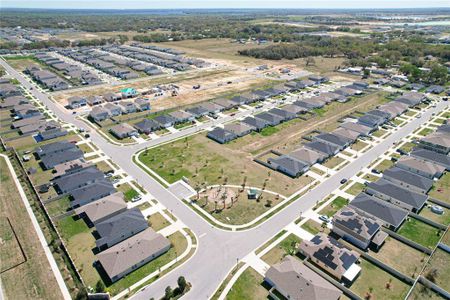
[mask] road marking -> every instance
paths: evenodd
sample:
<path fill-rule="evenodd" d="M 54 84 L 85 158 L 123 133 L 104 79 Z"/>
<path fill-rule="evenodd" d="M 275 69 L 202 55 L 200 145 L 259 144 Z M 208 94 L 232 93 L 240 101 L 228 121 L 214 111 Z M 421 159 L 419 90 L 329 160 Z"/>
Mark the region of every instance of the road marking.
<path fill-rule="evenodd" d="M 207 235 L 207 233 L 204 233 L 200 235 L 199 238 L 201 238 Z"/>

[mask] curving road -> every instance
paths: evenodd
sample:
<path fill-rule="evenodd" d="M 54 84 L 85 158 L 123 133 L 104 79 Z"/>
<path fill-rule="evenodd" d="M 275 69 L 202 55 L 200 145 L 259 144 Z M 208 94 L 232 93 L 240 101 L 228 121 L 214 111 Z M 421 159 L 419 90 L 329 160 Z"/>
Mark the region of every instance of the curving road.
<path fill-rule="evenodd" d="M 238 232 L 223 231 L 212 226 L 136 165 L 132 161 L 132 155 L 138 150 L 172 140 L 211 126 L 211 123 L 191 130 L 184 130 L 146 143 L 129 146 L 119 146 L 108 143 L 104 138 L 95 131 L 91 131 L 91 140 L 117 164 L 133 177 L 159 201 L 169 209 L 199 237 L 198 248 L 194 256 L 185 263 L 133 296 L 134 299 L 148 299 L 153 297 L 157 299 L 163 296 L 165 287 L 169 285 L 175 286 L 178 276 L 185 276 L 193 285 L 192 290 L 183 298 L 190 299 L 206 299 L 210 297 L 232 267 L 236 265 L 237 261 L 245 256 L 278 232 L 298 217 L 300 212 L 308 210 L 315 205 L 316 201 L 325 197 L 340 186 L 340 179 L 352 177 L 391 147 L 393 143 L 402 139 L 431 118 L 433 113 L 438 113 L 448 106 L 448 102 L 439 102 L 436 107 L 428 109 L 421 117 L 413 120 L 408 124 L 402 127 L 378 144 L 294 202 L 257 227 L 249 230 Z M 33 88 L 32 93 L 35 97 L 44 103 L 62 120 L 82 128 L 89 129 L 87 125 L 76 118 L 50 100 L 47 95 Z M 29 89 L 33 86 L 25 79 L 23 75 L 13 69 L 4 61 L 0 59 L 0 64 L 25 87 Z"/>

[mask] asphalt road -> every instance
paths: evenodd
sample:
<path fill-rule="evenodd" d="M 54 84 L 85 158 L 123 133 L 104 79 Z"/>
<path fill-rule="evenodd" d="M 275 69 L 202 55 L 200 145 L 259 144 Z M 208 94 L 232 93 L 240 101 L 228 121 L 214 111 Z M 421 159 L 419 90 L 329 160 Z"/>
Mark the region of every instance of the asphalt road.
<path fill-rule="evenodd" d="M 233 266 L 241 259 L 298 217 L 303 212 L 314 206 L 316 201 L 328 196 L 331 192 L 339 187 L 342 178 L 349 178 L 353 176 L 390 148 L 394 143 L 402 139 L 431 118 L 433 112 L 439 113 L 447 106 L 449 102 L 441 102 L 434 108 L 429 109 L 419 118 L 415 119 L 391 135 L 319 185 L 260 225 L 250 230 L 235 232 L 223 231 L 212 226 L 183 203 L 155 180 L 133 163 L 131 157 L 138 150 L 152 145 L 152 142 L 130 146 L 119 146 L 108 143 L 102 136 L 95 132 L 91 131 L 91 139 L 100 148 L 117 164 L 133 177 L 159 201 L 163 204 L 199 237 L 198 247 L 194 256 L 185 263 L 133 296 L 134 299 L 160 298 L 164 293 L 164 289 L 169 285 L 175 287 L 178 276 L 185 276 L 187 280 L 193 284 L 191 291 L 184 297 L 188 299 L 208 299 Z M 88 128 L 86 124 L 78 120 L 73 116 L 54 103 L 43 93 L 34 88 L 31 92 L 37 98 L 44 103 L 60 118 L 65 122 L 74 123 L 77 127 Z M 19 73 L 13 69 L 4 61 L 0 60 L 1 65 L 26 88 L 30 88 L 31 84 Z M 158 140 L 153 140 L 154 144 L 162 142 Z"/>

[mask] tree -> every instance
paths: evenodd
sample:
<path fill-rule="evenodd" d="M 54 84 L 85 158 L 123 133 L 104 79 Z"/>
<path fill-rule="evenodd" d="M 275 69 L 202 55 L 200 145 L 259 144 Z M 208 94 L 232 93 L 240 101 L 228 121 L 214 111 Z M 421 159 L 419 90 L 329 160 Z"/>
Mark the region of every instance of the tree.
<path fill-rule="evenodd" d="M 181 294 L 183 294 L 187 285 L 187 283 L 184 277 L 182 276 L 180 276 L 177 281 L 178 287 L 180 291 Z"/>
<path fill-rule="evenodd" d="M 106 288 L 102 280 L 98 280 L 95 287 L 95 291 L 98 293 L 100 293 L 105 292 L 105 288 Z"/>
<path fill-rule="evenodd" d="M 165 292 L 164 299 L 169 300 L 173 295 L 173 291 L 171 287 L 169 286 L 167 286 L 165 290 Z"/>
<path fill-rule="evenodd" d="M 271 207 L 272 205 L 272 200 L 268 199 L 267 198 L 265 206 L 267 207 Z"/>

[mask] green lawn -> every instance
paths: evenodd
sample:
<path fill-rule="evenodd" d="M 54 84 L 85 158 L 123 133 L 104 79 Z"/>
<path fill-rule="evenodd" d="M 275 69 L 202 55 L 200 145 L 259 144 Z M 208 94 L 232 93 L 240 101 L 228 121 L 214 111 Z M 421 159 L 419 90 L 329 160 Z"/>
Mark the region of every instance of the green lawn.
<path fill-rule="evenodd" d="M 302 240 L 298 236 L 291 234 L 283 240 L 277 245 L 264 255 L 260 258 L 270 265 L 275 264 L 279 262 L 287 255 L 295 255 L 298 247 Z"/>
<path fill-rule="evenodd" d="M 324 163 L 322 165 L 328 168 L 332 169 L 336 167 L 336 166 L 340 164 L 345 160 L 337 156 L 335 156 L 329 159 Z"/>
<path fill-rule="evenodd" d="M 131 201 L 134 197 L 139 195 L 140 194 L 127 183 L 124 183 L 117 187 L 117 190 L 123 192 L 125 200 L 127 201 Z"/>
<path fill-rule="evenodd" d="M 354 292 L 364 299 L 393 299 L 403 300 L 407 293 L 410 287 L 406 284 L 391 275 L 375 265 L 360 257 L 360 262 L 361 272 L 359 276 L 350 288 Z M 369 292 L 373 297 L 368 297 Z"/>
<path fill-rule="evenodd" d="M 365 185 L 361 183 L 357 182 L 356 182 L 348 188 L 345 192 L 347 193 L 355 196 L 359 194 L 365 187 Z"/>
<path fill-rule="evenodd" d="M 331 217 L 339 210 L 349 203 L 348 199 L 346 199 L 340 196 L 339 196 L 335 199 L 327 206 L 322 210 L 321 209 L 320 214 L 327 215 L 325 216 Z"/>
<path fill-rule="evenodd" d="M 80 219 L 76 220 L 72 217 L 71 216 L 63 218 L 57 221 L 56 220 L 57 226 L 61 235 L 65 240 L 69 240 L 72 237 L 80 233 L 82 233 L 90 231 L 90 230 L 86 224 L 83 219 Z"/>
<path fill-rule="evenodd" d="M 375 167 L 373 168 L 376 169 L 381 172 L 386 171 L 384 170 L 388 169 L 394 165 L 394 164 L 395 163 L 390 160 L 384 159 L 386 160 L 384 160 Z"/>
<path fill-rule="evenodd" d="M 368 144 L 362 141 L 358 140 L 357 139 L 356 143 L 355 143 L 350 147 L 352 150 L 359 151 L 365 148 Z"/>
<path fill-rule="evenodd" d="M 416 147 L 416 144 L 415 144 L 411 142 L 409 142 L 405 143 L 402 147 L 401 145 L 400 149 L 408 153 L 414 148 Z"/>
<path fill-rule="evenodd" d="M 439 230 L 425 223 L 413 218 L 409 218 L 400 228 L 398 231 L 399 234 L 405 237 L 422 245 L 431 249 L 435 247 L 440 238 L 440 235 L 438 235 Z"/>
<path fill-rule="evenodd" d="M 263 285 L 264 278 L 252 268 L 248 267 L 239 277 L 230 290 L 226 297 L 227 300 L 253 300 L 269 299 L 269 293 L 267 289 Z"/>
<path fill-rule="evenodd" d="M 301 226 L 302 228 L 315 235 L 319 233 L 319 232 L 323 232 L 327 233 L 330 231 L 326 226 L 325 228 L 321 227 L 323 225 L 318 223 L 313 220 L 308 220 L 302 225 Z"/>
<path fill-rule="evenodd" d="M 274 134 L 278 132 L 279 130 L 278 128 L 273 126 L 268 126 L 270 127 L 267 127 L 261 130 L 260 133 L 263 136 L 269 136 Z"/>
<path fill-rule="evenodd" d="M 70 201 L 69 196 L 66 196 L 62 198 L 51 202 L 47 204 L 45 204 L 45 206 L 50 216 L 56 216 L 64 213 L 67 212 L 70 207 Z"/>
<path fill-rule="evenodd" d="M 418 132 L 419 135 L 425 136 L 433 132 L 435 130 L 433 130 L 429 128 L 425 128 Z"/>

